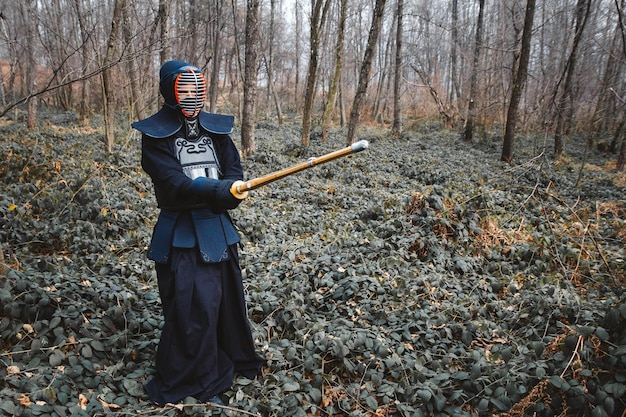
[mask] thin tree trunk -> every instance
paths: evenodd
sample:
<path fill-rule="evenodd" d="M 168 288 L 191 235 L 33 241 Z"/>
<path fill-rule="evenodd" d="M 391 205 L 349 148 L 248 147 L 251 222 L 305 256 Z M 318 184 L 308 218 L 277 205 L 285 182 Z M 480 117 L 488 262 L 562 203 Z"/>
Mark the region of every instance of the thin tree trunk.
<path fill-rule="evenodd" d="M 170 25 L 169 22 L 169 0 L 159 0 L 158 16 L 160 23 L 160 59 L 161 65 L 170 59 L 171 59 L 171 42 L 169 38 Z"/>
<path fill-rule="evenodd" d="M 244 79 L 244 99 L 242 115 L 241 139 L 242 141 L 242 153 L 245 158 L 256 150 L 254 132 L 256 114 L 257 82 L 257 61 L 259 37 L 258 27 L 259 7 L 259 0 L 247 0 L 245 48 Z"/>
<path fill-rule="evenodd" d="M 397 16 L 396 39 L 396 45 L 394 71 L 394 80 L 393 115 L 392 134 L 398 137 L 401 133 L 402 117 L 400 101 L 402 74 L 402 50 L 403 28 L 403 0 L 397 0 Z"/>
<path fill-rule="evenodd" d="M 385 51 L 382 55 L 382 60 L 378 74 L 377 87 L 372 106 L 372 119 L 381 124 L 384 122 L 384 116 L 388 103 L 388 93 L 390 86 L 391 78 L 389 74 L 391 65 L 391 60 L 393 44 L 395 40 L 391 35 L 389 35 L 386 42 Z"/>
<path fill-rule="evenodd" d="M 67 55 L 64 47 L 68 41 L 59 36 L 55 36 L 53 42 L 53 46 L 51 50 L 52 55 L 51 60 L 56 69 L 55 74 L 56 81 L 59 85 L 69 76 L 67 68 L 61 63 Z M 48 5 L 45 1 L 42 5 L 42 12 L 45 16 L 47 13 L 51 18 L 55 33 L 62 33 L 64 24 L 63 19 L 64 11 L 60 2 L 52 2 Z M 65 111 L 74 107 L 73 98 L 73 90 L 71 84 L 62 88 L 58 88 L 55 93 L 55 104 Z"/>
<path fill-rule="evenodd" d="M 89 36 L 88 32 L 87 32 L 82 9 L 82 1 L 77 0 L 73 2 L 79 26 L 80 41 L 83 46 L 81 49 L 81 71 L 83 76 L 88 72 L 89 50 L 86 46 Z M 79 117 L 84 120 L 90 115 L 90 104 L 88 99 L 89 95 L 89 79 L 85 79 L 80 82 L 80 96 L 78 106 Z"/>
<path fill-rule="evenodd" d="M 530 46 L 535 8 L 535 0 L 527 0 L 519 62 L 514 74 L 512 91 L 508 109 L 501 159 L 509 164 L 512 162 L 514 146 L 514 140 L 516 131 L 519 105 L 526 81 L 530 54 Z"/>
<path fill-rule="evenodd" d="M 240 58 L 241 57 L 240 46 L 239 42 L 234 42 L 231 54 L 231 70 L 229 76 L 231 85 L 230 94 L 233 95 L 236 91 L 237 97 L 238 109 L 238 113 L 241 117 L 243 113 L 241 95 L 239 87 L 244 84 L 245 79 L 244 68 L 243 70 L 244 64 Z M 240 38 L 239 34 L 237 10 L 237 4 L 236 0 L 231 0 L 231 8 L 233 23 L 234 38 L 239 39 Z M 234 63 L 235 69 L 232 68 L 232 63 Z M 244 62 L 245 60 L 245 49 L 244 51 Z"/>
<path fill-rule="evenodd" d="M 368 86 L 372 63 L 381 28 L 383 14 L 386 0 L 376 0 L 370 31 L 363 61 L 360 69 L 358 87 L 354 99 L 348 127 L 347 144 L 350 145 L 357 141 L 357 136 L 356 132 L 359 125 L 360 112 L 363 107 Z"/>
<path fill-rule="evenodd" d="M 105 145 L 107 152 L 112 153 L 115 140 L 115 101 L 114 103 L 115 90 L 113 72 L 113 65 L 117 51 L 117 47 L 119 39 L 119 33 L 123 24 L 123 10 L 126 6 L 126 0 L 115 0 L 113 16 L 111 24 L 111 30 L 108 41 L 106 54 L 103 65 L 102 79 L 103 93 L 103 101 L 105 124 Z"/>
<path fill-rule="evenodd" d="M 276 35 L 275 31 L 276 29 L 275 23 L 276 5 L 276 0 L 270 0 L 270 6 L 269 21 L 268 34 L 263 38 L 267 40 L 267 45 L 261 45 L 262 50 L 265 51 L 262 54 L 267 76 L 266 95 L 266 104 L 267 102 L 266 111 L 267 117 L 269 117 L 270 108 L 269 104 L 272 97 L 273 68 L 274 60 L 274 39 Z"/>
<path fill-rule="evenodd" d="M 470 94 L 468 102 L 468 110 L 464 128 L 463 130 L 462 139 L 467 142 L 471 142 L 473 138 L 473 134 L 475 110 L 475 102 L 478 91 L 478 70 L 482 41 L 484 10 L 484 0 L 479 0 L 479 11 L 476 30 L 473 57 L 473 63 L 470 84 Z"/>
<path fill-rule="evenodd" d="M 345 26 L 347 14 L 347 8 L 348 0 L 341 0 L 341 6 L 338 31 L 336 35 L 337 39 L 335 47 L 335 63 L 334 72 L 329 92 L 329 96 L 322 119 L 322 142 L 326 142 L 328 137 L 329 132 L 331 115 L 335 107 L 335 103 L 341 75 L 343 50 L 345 34 Z"/>
<path fill-rule="evenodd" d="M 339 84 L 339 105 L 340 121 L 340 125 L 343 129 L 347 122 L 346 113 L 345 101 L 343 91 L 343 83 L 340 77 Z"/>
<path fill-rule="evenodd" d="M 623 131 L 620 132 L 622 139 L 621 143 L 620 150 L 617 160 L 616 165 L 617 170 L 623 170 L 624 166 L 626 162 L 626 135 L 624 135 Z M 624 126 L 624 122 L 622 122 L 621 126 L 623 127 Z"/>
<path fill-rule="evenodd" d="M 556 125 L 554 138 L 555 146 L 555 157 L 558 158 L 562 156 L 563 150 L 563 143 L 562 136 L 568 133 L 573 115 L 573 104 L 572 89 L 573 79 L 577 58 L 578 49 L 584 28 L 589 17 L 591 0 L 578 0 L 576 10 L 576 25 L 574 39 L 571 52 L 568 59 L 565 70 L 565 77 L 563 87 L 563 91 L 557 105 L 556 114 Z"/>
<path fill-rule="evenodd" d="M 294 104 L 297 109 L 299 107 L 300 99 L 299 89 L 300 85 L 300 63 L 301 47 L 300 34 L 302 30 L 302 24 L 300 10 L 300 5 L 299 0 L 295 0 L 294 12 L 295 14 L 295 74 L 294 97 Z"/>
<path fill-rule="evenodd" d="M 132 108 L 135 114 L 135 118 L 139 120 L 143 119 L 145 115 L 145 105 L 142 94 L 140 92 L 140 73 L 136 59 L 129 59 L 129 65 L 130 69 L 129 74 L 129 78 L 131 97 Z M 127 7 L 124 7 L 123 12 L 123 22 L 122 29 L 125 42 L 131 57 L 135 57 L 136 55 L 134 44 L 132 40 L 131 22 Z"/>
<path fill-rule="evenodd" d="M 268 101 L 273 100 L 276 111 L 276 113 L 278 124 L 283 124 L 283 116 L 279 97 L 275 90 L 274 79 L 275 79 L 274 72 L 274 53 L 275 33 L 276 27 L 275 23 L 276 15 L 276 0 L 271 0 L 270 21 L 270 34 L 268 42 L 268 58 L 265 60 L 267 69 L 268 79 Z"/>
<path fill-rule="evenodd" d="M 612 136 L 612 138 L 608 148 L 609 152 L 615 152 L 617 147 L 617 144 L 622 136 L 624 136 L 624 129 L 626 126 L 626 117 L 620 121 Z"/>
<path fill-rule="evenodd" d="M 35 92 L 37 85 L 36 75 L 37 73 L 37 63 L 34 48 L 26 48 L 27 57 L 28 63 L 26 71 L 27 93 L 29 97 L 27 100 L 27 128 L 30 130 L 34 129 L 37 125 L 37 98 L 31 95 Z M 32 23 L 37 21 L 35 13 L 37 2 L 33 0 L 27 0 L 26 9 L 24 14 L 25 18 L 25 23 L 27 34 L 27 39 L 34 41 L 35 37 L 34 31 L 36 26 Z"/>
<path fill-rule="evenodd" d="M 449 100 L 452 105 L 460 96 L 460 90 L 458 72 L 458 50 L 457 48 L 460 42 L 458 24 L 458 0 L 452 0 L 452 25 L 451 34 L 452 36 L 450 62 L 451 68 L 450 72 L 451 82 L 451 86 Z"/>
<path fill-rule="evenodd" d="M 604 73 L 596 105 L 592 119 L 594 125 L 592 134 L 589 139 L 594 147 L 598 138 L 609 134 L 616 111 L 616 100 L 611 90 L 615 84 L 619 77 L 623 68 L 618 61 L 619 52 L 618 43 L 620 39 L 620 23 L 617 22 L 614 32 L 606 64 L 604 68 Z M 613 145 L 611 152 L 615 152 L 615 145 Z"/>
<path fill-rule="evenodd" d="M 626 57 L 626 22 L 624 19 L 624 8 L 626 4 L 624 0 L 618 3 L 618 0 L 615 0 L 615 5 L 617 10 L 620 32 L 622 39 L 622 57 Z M 623 169 L 626 162 L 626 136 L 623 131 L 624 125 L 626 125 L 626 114 L 622 120 L 615 135 L 617 137 L 621 135 L 622 139 L 620 150 L 617 160 L 616 167 L 620 171 Z M 621 98 L 622 106 L 624 105 L 624 101 Z M 614 141 L 617 142 L 615 137 Z"/>
<path fill-rule="evenodd" d="M 214 112 L 216 111 L 218 91 L 218 86 L 221 58 L 222 9 L 222 0 L 213 0 L 215 14 L 213 26 L 213 57 L 212 66 L 209 89 L 209 111 Z"/>
<path fill-rule="evenodd" d="M 187 35 L 187 39 L 185 43 L 185 48 L 183 52 L 191 62 L 200 62 L 198 51 L 199 49 L 198 45 L 199 27 L 200 14 L 203 10 L 199 8 L 199 3 L 203 3 L 203 7 L 205 2 L 206 1 L 188 0 L 184 2 L 189 4 L 190 13 L 185 19 L 186 31 Z M 179 54 L 182 51 L 178 51 Z"/>
<path fill-rule="evenodd" d="M 317 79 L 317 75 L 319 52 L 319 46 L 322 29 L 324 26 L 328 10 L 332 0 L 313 0 L 313 12 L 311 17 L 310 30 L 310 53 L 305 92 L 305 99 L 303 111 L 303 118 L 301 136 L 301 142 L 302 146 L 308 147 L 310 143 L 310 135 L 312 124 L 313 105 L 315 96 L 315 87 Z"/>

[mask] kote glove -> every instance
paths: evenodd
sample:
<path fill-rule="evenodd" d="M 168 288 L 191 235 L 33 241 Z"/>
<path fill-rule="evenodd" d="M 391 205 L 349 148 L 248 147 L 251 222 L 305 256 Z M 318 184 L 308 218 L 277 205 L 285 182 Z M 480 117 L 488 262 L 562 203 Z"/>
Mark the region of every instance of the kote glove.
<path fill-rule="evenodd" d="M 190 188 L 191 191 L 200 197 L 200 199 L 209 203 L 218 209 L 227 210 L 236 208 L 242 200 L 234 197 L 230 190 L 231 186 L 236 181 L 232 180 L 220 180 L 204 177 L 198 177 L 192 181 Z"/>

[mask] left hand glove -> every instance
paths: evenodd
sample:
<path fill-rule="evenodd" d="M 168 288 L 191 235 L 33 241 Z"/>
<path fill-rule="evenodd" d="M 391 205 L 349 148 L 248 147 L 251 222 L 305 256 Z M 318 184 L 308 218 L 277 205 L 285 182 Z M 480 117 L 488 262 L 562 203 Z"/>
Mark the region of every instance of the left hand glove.
<path fill-rule="evenodd" d="M 236 181 L 232 180 L 216 180 L 220 182 L 217 187 L 216 194 L 216 200 L 219 205 L 223 208 L 227 210 L 233 209 L 237 207 L 241 203 L 242 199 L 236 198 L 231 192 L 232 184 Z"/>
<path fill-rule="evenodd" d="M 235 197 L 230 191 L 231 186 L 236 181 L 232 180 L 220 180 L 204 177 L 198 177 L 192 181 L 190 188 L 191 191 L 200 197 L 200 199 L 206 201 L 216 208 L 223 210 L 227 210 L 236 208 L 242 200 Z"/>

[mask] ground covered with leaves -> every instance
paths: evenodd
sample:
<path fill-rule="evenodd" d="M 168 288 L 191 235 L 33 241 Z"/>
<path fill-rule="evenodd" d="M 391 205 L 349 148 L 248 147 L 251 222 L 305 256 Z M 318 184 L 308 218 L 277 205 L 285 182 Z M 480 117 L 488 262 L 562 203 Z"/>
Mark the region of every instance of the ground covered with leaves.
<path fill-rule="evenodd" d="M 141 386 L 151 375 L 162 318 L 153 265 L 144 258 L 157 212 L 150 182 L 139 166 L 139 138 L 133 133 L 119 141 L 115 155 L 105 154 L 101 131 L 81 125 L 69 114 L 51 116 L 40 132 L 27 132 L 22 123 L 0 122 L 0 240 L 8 269 L 0 281 L 0 414 L 19 416 L 173 416 L 177 415 L 334 416 L 622 416 L 626 400 L 625 175 L 612 169 L 614 156 L 584 150 L 584 138 L 571 138 L 568 156 L 556 161 L 543 154 L 543 138 L 519 136 L 513 166 L 499 162 L 500 143 L 497 134 L 472 144 L 459 142 L 457 134 L 422 122 L 396 139 L 376 130 L 364 130 L 362 137 L 371 143 L 367 151 L 307 170 L 254 191 L 232 215 L 242 237 L 241 258 L 250 318 L 257 349 L 267 361 L 262 376 L 252 381 L 238 376 L 229 392 L 229 409 L 188 401 L 159 408 L 147 401 Z M 314 137 L 309 148 L 299 146 L 299 127 L 260 123 L 257 127 L 257 152 L 243 162 L 248 179 L 342 148 L 345 135 L 339 130 L 324 144 Z"/>

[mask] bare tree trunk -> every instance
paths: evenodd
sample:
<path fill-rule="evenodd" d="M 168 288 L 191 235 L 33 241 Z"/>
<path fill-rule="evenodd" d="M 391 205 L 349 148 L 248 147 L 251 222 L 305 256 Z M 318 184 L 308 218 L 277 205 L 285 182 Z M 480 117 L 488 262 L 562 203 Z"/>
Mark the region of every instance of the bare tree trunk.
<path fill-rule="evenodd" d="M 484 0 L 479 0 L 479 14 L 478 14 L 473 57 L 473 63 L 470 84 L 470 93 L 468 103 L 468 110 L 462 137 L 463 141 L 471 142 L 473 138 L 473 130 L 475 107 L 475 102 L 478 91 L 478 70 L 482 40 L 484 8 Z"/>
<path fill-rule="evenodd" d="M 243 113 L 241 96 L 240 87 L 244 82 L 244 64 L 240 58 L 241 57 L 240 46 L 240 42 L 234 42 L 230 55 L 230 63 L 229 67 L 231 71 L 229 71 L 230 85 L 231 83 L 230 94 L 231 96 L 237 93 L 238 113 L 241 117 Z M 233 30 L 235 39 L 240 39 L 237 14 L 236 0 L 231 0 L 231 9 L 233 21 Z"/>
<path fill-rule="evenodd" d="M 620 130 L 619 133 L 616 133 L 616 136 L 620 135 L 622 138 L 620 149 L 617 160 L 616 165 L 616 169 L 622 171 L 626 162 L 626 134 L 625 136 L 623 130 Z M 623 129 L 623 128 L 626 123 L 626 119 L 624 119 L 620 125 L 621 129 Z"/>
<path fill-rule="evenodd" d="M 130 68 L 129 74 L 129 78 L 131 98 L 131 110 L 134 110 L 134 114 L 137 120 L 144 119 L 146 107 L 140 89 L 140 73 L 136 59 L 130 59 L 128 64 Z M 136 57 L 135 47 L 132 39 L 131 20 L 128 12 L 128 8 L 124 7 L 122 11 L 123 19 L 122 29 L 125 43 L 131 57 Z"/>
<path fill-rule="evenodd" d="M 357 141 L 357 137 L 356 132 L 359 125 L 360 112 L 363 107 L 368 86 L 372 63 L 381 28 L 383 14 L 386 0 L 376 0 L 370 31 L 363 61 L 360 69 L 358 87 L 354 99 L 348 127 L 347 144 L 350 145 Z"/>
<path fill-rule="evenodd" d="M 256 114 L 257 82 L 257 61 L 259 38 L 258 26 L 259 8 L 259 0 L 247 0 L 245 48 L 244 81 L 244 99 L 242 117 L 241 137 L 242 143 L 242 153 L 245 158 L 256 150 L 254 132 Z"/>
<path fill-rule="evenodd" d="M 82 2 L 78 0 L 73 2 L 75 8 L 75 12 L 77 17 L 79 28 L 80 42 L 83 46 L 81 49 L 81 70 L 83 76 L 88 72 L 89 54 L 89 50 L 86 46 L 89 36 L 84 19 L 82 8 Z M 80 119 L 86 119 L 90 114 L 90 104 L 88 99 L 89 95 L 89 79 L 85 79 L 80 82 L 80 95 L 78 105 L 78 111 Z"/>
<path fill-rule="evenodd" d="M 263 38 L 267 40 L 267 45 L 263 45 L 263 40 L 261 40 L 261 46 L 262 50 L 267 52 L 262 53 L 267 76 L 266 95 L 266 102 L 269 104 L 265 107 L 269 117 L 270 108 L 269 103 L 272 98 L 272 91 L 274 57 L 274 39 L 276 35 L 275 31 L 276 29 L 275 20 L 276 16 L 276 0 L 270 0 L 270 6 L 268 35 Z"/>
<path fill-rule="evenodd" d="M 62 62 L 68 54 L 65 49 L 68 39 L 64 39 L 60 36 L 53 36 L 48 42 L 52 45 L 50 50 L 52 66 L 56 67 L 55 74 L 56 82 L 59 84 L 69 76 L 68 69 Z M 64 11 L 60 2 L 43 2 L 41 12 L 43 16 L 48 16 L 54 29 L 54 32 L 59 34 L 63 33 L 64 27 L 63 19 Z M 71 84 L 64 87 L 56 89 L 54 96 L 54 104 L 64 110 L 68 110 L 74 105 L 73 100 L 73 90 Z"/>
<path fill-rule="evenodd" d="M 582 34 L 589 16 L 591 0 L 578 0 L 576 10 L 576 24 L 574 39 L 571 51 L 565 68 L 564 75 L 563 91 L 557 102 L 556 115 L 556 123 L 554 139 L 555 145 L 555 157 L 558 158 L 562 156 L 563 150 L 563 143 L 562 136 L 568 132 L 571 124 L 571 119 L 573 116 L 573 104 L 572 89 L 573 79 L 577 58 L 578 48 Z"/>
<path fill-rule="evenodd" d="M 7 92 L 5 88 L 5 78 L 2 70 L 0 70 L 0 102 L 3 108 L 7 105 Z"/>
<path fill-rule="evenodd" d="M 339 23 L 336 45 L 335 46 L 335 64 L 333 77 L 329 92 L 329 96 L 322 119 L 322 142 L 326 142 L 328 137 L 329 132 L 331 115 L 335 107 L 335 103 L 341 75 L 343 50 L 345 34 L 345 26 L 347 14 L 347 6 L 348 0 L 341 0 L 341 5 Z"/>
<path fill-rule="evenodd" d="M 216 112 L 218 90 L 218 86 L 221 58 L 221 44 L 222 22 L 222 0 L 213 0 L 212 3 L 214 7 L 215 14 L 213 28 L 213 57 L 212 66 L 209 89 L 209 112 Z"/>
<path fill-rule="evenodd" d="M 202 10 L 199 3 L 205 4 L 205 1 L 200 2 L 196 0 L 187 0 L 190 12 L 185 20 L 187 39 L 185 43 L 185 48 L 182 52 L 180 49 L 177 53 L 183 52 L 184 56 L 188 56 L 191 62 L 198 62 L 197 65 L 201 65 L 198 53 L 198 39 L 199 27 L 198 22 L 201 18 L 200 14 Z"/>
<path fill-rule="evenodd" d="M 394 80 L 393 115 L 392 134 L 398 137 L 401 133 L 402 118 L 400 101 L 402 74 L 402 50 L 403 28 L 403 0 L 397 0 L 397 11 L 396 44 L 394 72 Z"/>
<path fill-rule="evenodd" d="M 592 118 L 593 124 L 593 132 L 590 137 L 591 145 L 595 146 L 597 139 L 610 133 L 614 117 L 617 112 L 616 99 L 614 94 L 611 90 L 623 72 L 623 66 L 618 60 L 619 52 L 618 43 L 620 39 L 620 23 L 617 22 L 614 32 L 606 64 L 604 68 L 604 72 L 596 105 Z M 612 142 L 611 152 L 615 151 L 615 143 Z"/>
<path fill-rule="evenodd" d="M 527 0 L 521 44 L 520 56 L 518 65 L 513 76 L 513 85 L 508 110 L 502 151 L 501 160 L 511 164 L 513 156 L 514 140 L 516 131 L 519 105 L 526 81 L 530 54 L 530 46 L 535 8 L 535 0 Z"/>
<path fill-rule="evenodd" d="M 113 16 L 111 24 L 111 30 L 108 41 L 106 54 L 103 65 L 102 79 L 103 93 L 103 101 L 105 124 L 105 145 L 107 152 L 112 153 L 115 140 L 115 90 L 113 72 L 113 65 L 116 57 L 119 40 L 119 33 L 123 24 L 123 9 L 126 8 L 126 0 L 115 0 Z"/>
<path fill-rule="evenodd" d="M 460 96 L 460 91 L 458 71 L 458 46 L 460 41 L 458 24 L 458 0 L 452 0 L 452 25 L 451 34 L 452 36 L 450 62 L 451 68 L 450 72 L 451 82 L 451 86 L 449 100 L 452 105 Z"/>
<path fill-rule="evenodd" d="M 295 74 L 294 97 L 294 104 L 296 108 L 299 106 L 300 98 L 299 90 L 300 84 L 300 66 L 301 44 L 299 35 L 302 30 L 302 25 L 300 9 L 300 0 L 295 0 L 294 13 L 295 11 Z"/>
<path fill-rule="evenodd" d="M 171 59 L 171 42 L 169 38 L 170 27 L 169 18 L 169 0 L 159 0 L 158 17 L 160 24 L 160 63 L 162 64 Z"/>
<path fill-rule="evenodd" d="M 615 135 L 614 141 L 617 142 L 617 137 L 621 135 L 622 139 L 619 155 L 617 159 L 616 168 L 621 171 L 623 169 L 626 162 L 626 136 L 623 131 L 623 129 L 626 124 L 626 115 L 624 115 L 622 120 Z M 615 5 L 617 10 L 619 27 L 622 40 L 622 58 L 626 58 L 626 23 L 624 13 L 624 8 L 626 4 L 626 1 L 623 0 L 619 3 L 615 0 Z M 623 107 L 624 101 L 620 99 Z"/>
<path fill-rule="evenodd" d="M 271 92 L 274 103 L 274 104 L 276 111 L 278 123 L 282 125 L 284 121 L 284 117 L 282 112 L 281 101 L 279 96 L 276 91 L 274 86 L 271 87 Z"/>
<path fill-rule="evenodd" d="M 270 23 L 270 33 L 268 49 L 268 56 L 266 60 L 268 79 L 268 102 L 273 99 L 275 107 L 277 119 L 279 124 L 283 124 L 283 116 L 279 97 L 275 90 L 274 81 L 275 81 L 274 68 L 274 46 L 276 38 L 275 34 L 276 27 L 275 23 L 276 13 L 276 0 L 271 0 Z"/>
<path fill-rule="evenodd" d="M 324 26 L 328 10 L 332 0 L 313 0 L 313 12 L 311 17 L 310 30 L 310 55 L 307 75 L 303 113 L 303 118 L 301 136 L 301 142 L 302 146 L 309 146 L 312 121 L 313 106 L 315 95 L 315 87 L 317 75 L 319 52 L 319 46 L 322 29 Z"/>
<path fill-rule="evenodd" d="M 384 53 L 381 53 L 382 57 L 382 61 L 379 68 L 376 92 L 373 98 L 372 109 L 372 119 L 379 123 L 384 123 L 385 117 L 385 113 L 387 109 L 391 79 L 390 72 L 392 52 L 393 50 L 394 37 L 390 34 L 387 38 L 387 40 Z"/>
<path fill-rule="evenodd" d="M 35 93 L 37 85 L 36 77 L 37 75 L 37 61 L 35 55 L 35 49 L 31 47 L 26 50 L 27 55 L 26 84 L 27 89 L 26 94 L 28 95 L 27 102 L 27 128 L 30 130 L 34 129 L 37 125 L 37 97 L 32 95 Z M 34 42 L 35 36 L 35 26 L 34 22 L 37 22 L 35 10 L 37 6 L 37 2 L 33 0 L 28 0 L 26 3 L 24 12 L 26 36 L 29 41 Z"/>
<path fill-rule="evenodd" d="M 339 84 L 339 95 L 340 121 L 340 125 L 343 129 L 347 122 L 346 113 L 345 101 L 343 91 L 343 83 L 340 77 Z"/>

